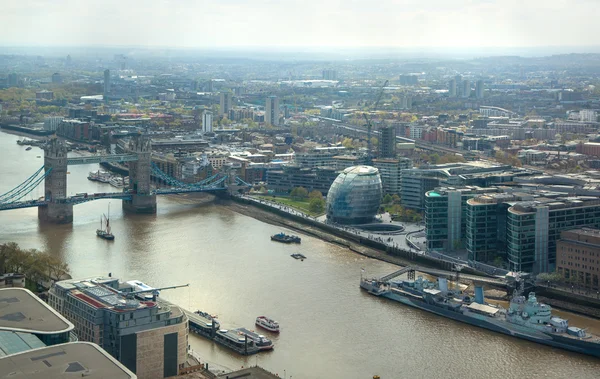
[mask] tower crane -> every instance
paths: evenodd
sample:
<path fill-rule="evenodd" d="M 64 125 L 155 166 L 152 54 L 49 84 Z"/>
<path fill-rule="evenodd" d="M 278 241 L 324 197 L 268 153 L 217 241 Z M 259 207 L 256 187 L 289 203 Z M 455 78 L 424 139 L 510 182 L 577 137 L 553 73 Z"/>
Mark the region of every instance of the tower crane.
<path fill-rule="evenodd" d="M 155 301 L 159 294 L 159 291 L 163 290 L 180 288 L 189 286 L 189 284 L 185 284 L 183 285 L 169 286 L 165 287 L 155 288 L 150 288 L 145 290 L 141 290 L 129 292 L 124 293 L 124 294 L 128 299 L 132 299 L 136 295 L 144 293 L 152 293 L 153 301 Z"/>
<path fill-rule="evenodd" d="M 362 114 L 366 121 L 367 125 L 367 165 L 371 165 L 372 161 L 372 156 L 371 149 L 372 151 L 371 141 L 372 125 L 370 115 L 369 117 L 366 112 Z M 376 111 L 383 94 L 385 88 L 389 82 L 389 80 L 385 80 L 385 81 L 381 87 L 377 96 L 376 101 L 373 107 L 372 111 Z"/>

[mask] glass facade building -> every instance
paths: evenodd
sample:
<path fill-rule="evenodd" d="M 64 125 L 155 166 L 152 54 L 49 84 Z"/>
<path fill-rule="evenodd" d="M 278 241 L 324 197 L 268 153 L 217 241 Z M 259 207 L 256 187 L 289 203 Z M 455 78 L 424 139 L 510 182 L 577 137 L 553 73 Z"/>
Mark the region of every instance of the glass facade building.
<path fill-rule="evenodd" d="M 382 184 L 378 169 L 370 166 L 354 166 L 346 169 L 337 176 L 330 188 L 327 197 L 327 219 L 331 222 L 343 224 L 364 224 L 372 222 L 376 214 L 381 202 L 382 192 Z"/>
<path fill-rule="evenodd" d="M 458 250 L 465 247 L 465 236 L 467 232 L 467 204 L 468 200 L 480 194 L 490 192 L 496 192 L 499 190 L 494 188 L 466 187 L 462 188 L 444 187 L 440 187 L 425 194 L 425 219 L 427 246 L 429 250 Z"/>

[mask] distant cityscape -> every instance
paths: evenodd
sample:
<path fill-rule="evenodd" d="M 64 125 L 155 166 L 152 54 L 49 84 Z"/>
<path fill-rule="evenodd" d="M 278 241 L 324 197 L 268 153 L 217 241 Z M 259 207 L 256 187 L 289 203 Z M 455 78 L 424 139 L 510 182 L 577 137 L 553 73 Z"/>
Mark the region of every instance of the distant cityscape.
<path fill-rule="evenodd" d="M 0 55 L 0 129 L 20 136 L 19 144 L 39 146 L 45 149 L 44 181 L 46 190 L 42 198 L 25 201 L 34 186 L 0 196 L 0 212 L 27 206 L 50 209 L 56 204 L 87 202 L 89 193 L 68 197 L 66 178 L 66 151 L 77 152 L 83 161 L 96 156 L 103 169 L 121 176 L 118 194 L 93 194 L 98 198 L 121 199 L 131 205 L 129 211 L 156 213 L 156 195 L 189 192 L 207 192 L 268 210 L 350 239 L 398 256 L 447 268 L 466 267 L 476 275 L 496 279 L 518 273 L 542 286 L 573 293 L 576 288 L 597 301 L 600 281 L 600 54 L 579 54 L 532 57 L 503 56 L 455 60 L 447 58 L 307 61 L 161 58 L 122 53 L 103 56 Z M 135 285 L 109 277 L 53 278 L 46 305 L 25 288 L 0 289 L 0 302 L 18 297 L 20 304 L 11 304 L 7 322 L 0 313 L 0 353 L 25 355 L 32 361 L 56 356 L 52 346 L 61 343 L 77 344 L 63 352 L 70 358 L 50 358 L 48 368 L 57 360 L 66 362 L 74 373 L 81 371 L 74 361 L 88 368 L 102 364 L 109 377 L 167 378 L 192 370 L 209 371 L 198 362 L 190 364 L 188 334 L 190 330 L 244 355 L 259 351 L 261 340 L 240 340 L 217 328 L 210 315 L 192 312 L 157 298 L 155 288 L 140 296 Z M 31 313 L 50 314 L 58 327 L 40 331 Z M 24 287 L 19 275 L 2 277 L 5 287 Z M 5 352 L 4 338 L 14 339 L 24 348 Z M 69 223 L 78 216 L 71 214 L 48 221 Z M 9 363 L 0 356 L 0 372 L 10 372 Z M 90 180 L 102 176 L 100 169 Z"/>

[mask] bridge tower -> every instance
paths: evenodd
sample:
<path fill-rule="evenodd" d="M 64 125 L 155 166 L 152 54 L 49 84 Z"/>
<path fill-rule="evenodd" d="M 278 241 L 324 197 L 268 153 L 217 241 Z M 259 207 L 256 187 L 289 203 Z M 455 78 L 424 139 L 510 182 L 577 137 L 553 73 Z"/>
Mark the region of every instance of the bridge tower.
<path fill-rule="evenodd" d="M 72 223 L 73 219 L 73 205 L 66 202 L 67 188 L 67 149 L 64 143 L 55 137 L 48 140 L 44 148 L 44 163 L 45 173 L 52 169 L 45 179 L 45 199 L 48 203 L 47 205 L 38 207 L 38 218 L 42 221 L 61 224 L 64 223 Z"/>
<path fill-rule="evenodd" d="M 139 160 L 129 162 L 129 190 L 132 194 L 132 200 L 123 200 L 123 210 L 138 213 L 156 213 L 157 206 L 156 195 L 151 193 L 151 185 L 150 181 L 151 177 L 151 153 L 152 151 L 150 138 L 141 134 L 131 139 L 129 146 L 129 152 L 137 155 Z"/>

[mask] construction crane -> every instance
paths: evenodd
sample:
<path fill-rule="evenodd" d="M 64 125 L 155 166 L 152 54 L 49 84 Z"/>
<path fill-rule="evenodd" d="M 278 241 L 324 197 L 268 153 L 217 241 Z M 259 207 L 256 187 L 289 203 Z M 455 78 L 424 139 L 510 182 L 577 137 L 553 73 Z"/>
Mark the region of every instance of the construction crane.
<path fill-rule="evenodd" d="M 159 294 L 159 291 L 163 290 L 180 288 L 189 286 L 189 284 L 186 284 L 182 285 L 171 286 L 156 288 L 152 288 L 144 290 L 135 291 L 131 292 L 125 292 L 124 294 L 128 299 L 132 299 L 136 295 L 144 293 L 152 293 L 153 301 L 155 301 Z"/>
<path fill-rule="evenodd" d="M 371 140 L 372 126 L 371 119 L 366 112 L 362 114 L 367 123 L 367 165 L 372 165 L 372 156 L 371 150 L 372 152 Z M 385 80 L 384 84 L 382 85 L 378 94 L 374 105 L 372 111 L 376 111 L 383 94 L 385 88 L 390 80 Z"/>

